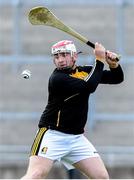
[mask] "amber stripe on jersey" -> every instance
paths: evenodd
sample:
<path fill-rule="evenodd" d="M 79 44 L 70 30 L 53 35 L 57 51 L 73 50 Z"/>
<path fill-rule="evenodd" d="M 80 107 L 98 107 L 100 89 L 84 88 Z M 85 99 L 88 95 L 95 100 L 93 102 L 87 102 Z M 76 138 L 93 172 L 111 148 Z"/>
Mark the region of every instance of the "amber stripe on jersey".
<path fill-rule="evenodd" d="M 79 72 L 77 68 L 76 70 L 77 71 L 69 76 L 74 77 L 79 79 L 83 79 L 83 80 L 90 74 L 88 73 L 83 71 Z"/>
<path fill-rule="evenodd" d="M 38 153 L 41 142 L 42 139 L 44 134 L 47 130 L 47 128 L 43 127 L 44 128 L 40 128 L 36 136 L 31 149 L 31 155 L 30 153 L 31 157 L 33 155 L 37 155 Z"/>

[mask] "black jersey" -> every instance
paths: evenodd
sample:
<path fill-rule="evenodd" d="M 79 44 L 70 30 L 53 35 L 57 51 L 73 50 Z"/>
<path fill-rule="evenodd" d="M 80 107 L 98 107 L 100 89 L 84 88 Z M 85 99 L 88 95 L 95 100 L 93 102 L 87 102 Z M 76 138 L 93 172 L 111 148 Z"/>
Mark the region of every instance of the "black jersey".
<path fill-rule="evenodd" d="M 55 69 L 51 76 L 50 76 L 48 89 L 49 91 L 48 103 L 40 119 L 39 126 L 40 127 L 45 127 L 63 132 L 71 134 L 80 134 L 84 132 L 84 127 L 86 123 L 87 119 L 88 107 L 88 99 L 90 94 L 94 92 L 97 87 L 99 83 L 104 83 L 115 84 L 119 83 L 123 81 L 123 72 L 120 66 L 120 65 L 116 68 L 108 70 L 103 70 L 104 64 L 97 60 L 95 66 L 78 66 L 73 70 L 61 70 Z"/>

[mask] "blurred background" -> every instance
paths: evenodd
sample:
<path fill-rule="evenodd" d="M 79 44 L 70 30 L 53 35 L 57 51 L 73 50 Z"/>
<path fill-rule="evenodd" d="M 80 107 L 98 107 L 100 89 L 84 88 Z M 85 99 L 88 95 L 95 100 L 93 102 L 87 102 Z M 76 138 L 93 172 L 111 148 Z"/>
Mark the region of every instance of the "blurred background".
<path fill-rule="evenodd" d="M 4 179 L 19 178 L 24 175 L 28 164 L 29 151 L 38 127 L 38 122 L 47 102 L 47 83 L 51 73 L 54 68 L 50 51 L 51 46 L 57 41 L 65 39 L 70 39 L 74 41 L 77 47 L 78 51 L 83 51 L 83 54 L 79 55 L 78 64 L 92 64 L 94 59 L 92 49 L 88 47 L 76 39 L 70 36 L 65 33 L 51 27 L 39 26 L 32 26 L 28 20 L 28 13 L 31 8 L 37 6 L 46 6 L 58 17 L 65 23 L 94 42 L 100 42 L 109 50 L 116 52 L 122 56 L 120 62 L 123 68 L 125 76 L 125 81 L 118 85 L 99 85 L 95 94 L 91 96 L 89 103 L 89 111 L 88 122 L 85 130 L 85 134 L 98 150 L 103 159 L 110 174 L 110 178 L 121 179 L 129 179 L 134 178 L 134 85 L 133 81 L 134 77 L 134 24 L 133 20 L 134 14 L 134 0 L 57 0 L 0 0 L 0 178 Z M 79 179 L 84 177 L 76 171 L 68 171 L 60 164 L 56 162 L 48 178 L 58 179 L 73 178 Z M 28 80 L 22 78 L 21 74 L 24 69 L 29 69 L 32 73 L 32 77 Z"/>

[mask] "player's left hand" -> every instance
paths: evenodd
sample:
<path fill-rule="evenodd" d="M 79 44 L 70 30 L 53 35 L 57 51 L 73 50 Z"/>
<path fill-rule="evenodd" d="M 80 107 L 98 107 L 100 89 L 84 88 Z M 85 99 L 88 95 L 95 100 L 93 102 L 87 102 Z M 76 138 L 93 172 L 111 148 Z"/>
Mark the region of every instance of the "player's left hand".
<path fill-rule="evenodd" d="M 108 64 L 110 68 L 117 68 L 118 67 L 118 63 L 116 59 L 117 55 L 117 54 L 107 50 L 106 53 L 106 61 Z"/>

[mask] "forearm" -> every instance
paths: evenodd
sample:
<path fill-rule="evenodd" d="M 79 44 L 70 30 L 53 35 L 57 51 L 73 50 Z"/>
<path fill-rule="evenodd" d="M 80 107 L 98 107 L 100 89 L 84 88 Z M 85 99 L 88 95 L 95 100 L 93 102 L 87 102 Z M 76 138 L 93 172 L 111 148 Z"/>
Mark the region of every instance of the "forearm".
<path fill-rule="evenodd" d="M 101 62 L 97 60 L 96 59 L 96 63 L 92 70 L 88 76 L 89 77 L 86 77 L 85 81 L 87 82 L 87 86 L 90 88 L 91 92 L 94 92 L 100 82 L 102 77 L 104 64 Z"/>
<path fill-rule="evenodd" d="M 116 84 L 121 83 L 124 79 L 124 74 L 122 69 L 120 65 L 118 64 L 119 65 L 115 68 L 110 67 L 110 70 L 104 70 L 103 73 L 101 81 L 102 84 Z"/>

